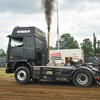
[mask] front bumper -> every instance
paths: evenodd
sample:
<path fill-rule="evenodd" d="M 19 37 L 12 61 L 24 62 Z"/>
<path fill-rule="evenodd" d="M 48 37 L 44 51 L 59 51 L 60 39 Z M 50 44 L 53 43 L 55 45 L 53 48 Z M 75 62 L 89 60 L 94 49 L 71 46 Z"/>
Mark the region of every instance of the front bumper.
<path fill-rule="evenodd" d="M 5 71 L 7 73 L 11 73 L 12 75 L 13 72 L 11 68 L 6 68 Z"/>

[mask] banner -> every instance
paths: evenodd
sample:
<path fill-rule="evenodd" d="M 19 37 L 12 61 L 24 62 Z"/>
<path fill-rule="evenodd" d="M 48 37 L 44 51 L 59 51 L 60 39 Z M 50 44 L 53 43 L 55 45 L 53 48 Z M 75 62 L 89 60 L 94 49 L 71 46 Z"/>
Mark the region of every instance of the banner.
<path fill-rule="evenodd" d="M 54 60 L 52 59 L 57 60 L 61 60 L 61 53 L 55 53 L 51 54 L 51 60 Z"/>

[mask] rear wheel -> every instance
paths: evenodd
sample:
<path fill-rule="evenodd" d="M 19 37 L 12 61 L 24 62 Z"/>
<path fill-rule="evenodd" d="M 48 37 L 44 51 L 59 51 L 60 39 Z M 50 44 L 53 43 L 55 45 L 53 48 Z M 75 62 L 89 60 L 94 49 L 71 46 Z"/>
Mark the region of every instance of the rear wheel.
<path fill-rule="evenodd" d="M 25 83 L 29 82 L 30 78 L 30 74 L 29 69 L 23 66 L 20 66 L 22 67 L 17 68 L 15 72 L 15 78 L 17 82 L 21 84 L 25 84 Z"/>
<path fill-rule="evenodd" d="M 75 72 L 73 76 L 73 83 L 76 85 L 74 86 L 81 87 L 87 87 L 91 85 L 92 83 L 92 75 L 86 70 L 79 70 Z"/>

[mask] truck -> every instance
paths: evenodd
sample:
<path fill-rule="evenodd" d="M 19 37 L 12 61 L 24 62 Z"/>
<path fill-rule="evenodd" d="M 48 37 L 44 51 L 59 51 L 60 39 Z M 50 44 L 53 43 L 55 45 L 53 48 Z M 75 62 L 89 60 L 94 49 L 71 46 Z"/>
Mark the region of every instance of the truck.
<path fill-rule="evenodd" d="M 47 66 L 47 63 L 48 65 L 50 59 L 49 58 L 50 54 L 49 53 L 50 47 L 51 46 L 47 45 L 46 34 L 41 30 L 35 27 L 15 27 L 13 30 L 12 34 L 7 36 L 9 39 L 7 51 L 6 60 L 7 64 L 6 65 L 6 70 L 5 68 L 6 73 L 14 73 L 15 75 L 14 74 L 16 81 L 20 84 L 25 84 L 29 82 L 31 78 L 34 81 L 39 81 L 40 79 L 56 81 L 63 81 L 68 82 L 73 81 L 74 85 L 78 87 L 87 87 L 91 85 L 93 81 L 96 81 L 98 83 L 100 83 L 100 72 L 99 70 L 94 68 L 93 65 L 94 64 L 85 64 L 72 61 L 69 58 L 70 63 L 70 67 L 69 65 L 63 66 L 65 65 L 59 66 L 51 66 L 53 65 Z M 50 33 L 48 37 L 48 43 L 50 39 Z M 49 42 L 48 44 L 50 44 Z"/>

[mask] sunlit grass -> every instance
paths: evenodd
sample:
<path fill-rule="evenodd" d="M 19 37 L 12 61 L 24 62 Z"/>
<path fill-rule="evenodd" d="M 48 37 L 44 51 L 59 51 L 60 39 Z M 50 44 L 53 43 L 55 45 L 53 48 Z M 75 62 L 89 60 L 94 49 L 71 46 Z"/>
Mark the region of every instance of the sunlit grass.
<path fill-rule="evenodd" d="M 0 66 L 0 77 L 14 77 L 14 74 L 5 73 L 5 68 L 1 68 Z"/>

